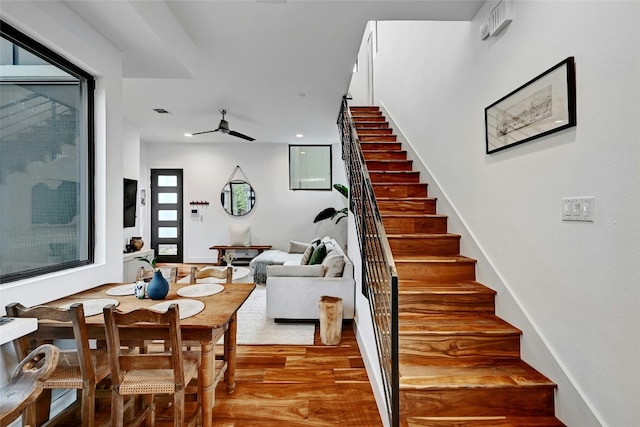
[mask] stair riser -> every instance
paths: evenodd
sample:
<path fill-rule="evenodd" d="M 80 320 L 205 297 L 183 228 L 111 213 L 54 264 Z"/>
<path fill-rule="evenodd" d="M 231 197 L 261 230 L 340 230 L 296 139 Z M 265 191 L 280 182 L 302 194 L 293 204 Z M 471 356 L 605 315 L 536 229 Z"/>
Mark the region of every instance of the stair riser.
<path fill-rule="evenodd" d="M 474 357 L 509 358 L 520 358 L 520 335 L 496 336 L 479 336 L 475 335 L 461 336 L 423 336 L 409 337 L 401 336 L 400 341 L 400 363 L 422 364 L 427 363 L 434 358 L 453 358 L 451 359 Z"/>
<path fill-rule="evenodd" d="M 401 151 L 402 147 L 402 144 L 398 142 L 361 142 L 361 147 L 363 151 Z"/>
<path fill-rule="evenodd" d="M 356 131 L 358 132 L 362 130 L 381 129 L 388 129 L 388 127 L 389 123 L 385 121 L 371 121 L 361 120 L 357 122 L 355 122 Z"/>
<path fill-rule="evenodd" d="M 376 197 L 385 198 L 395 198 L 428 197 L 427 184 L 423 183 L 417 184 L 410 184 L 406 185 L 402 184 L 389 185 L 373 183 L 374 191 Z"/>
<path fill-rule="evenodd" d="M 429 216 L 401 217 L 382 215 L 383 225 L 387 234 L 398 234 L 421 233 L 442 234 L 447 232 L 447 217 L 439 216 Z"/>
<path fill-rule="evenodd" d="M 495 299 L 493 294 L 477 293 L 462 294 L 456 293 L 422 293 L 418 294 L 408 293 L 403 293 L 402 290 L 408 290 L 412 287 L 401 282 L 399 288 L 398 303 L 402 316 L 418 316 L 434 314 L 463 313 L 493 314 L 495 311 Z"/>
<path fill-rule="evenodd" d="M 412 171 L 412 161 L 408 160 L 393 161 L 375 160 L 366 160 L 366 164 L 369 171 Z"/>
<path fill-rule="evenodd" d="M 391 249 L 394 256 L 401 255 L 415 255 L 436 256 L 459 255 L 459 248 L 460 236 L 451 235 L 425 238 L 419 237 L 402 237 L 388 236 Z"/>
<path fill-rule="evenodd" d="M 539 387 L 469 388 L 463 388 L 439 390 L 400 390 L 400 411 L 404 417 L 417 416 L 500 416 L 508 415 L 527 416 L 554 416 L 554 388 L 546 386 Z"/>
<path fill-rule="evenodd" d="M 378 106 L 349 106 L 349 110 L 350 110 L 352 114 L 358 112 L 376 112 L 380 111 L 380 110 Z"/>
<path fill-rule="evenodd" d="M 404 294 L 400 291 L 399 298 L 399 311 L 404 316 L 415 316 L 420 317 L 424 315 L 456 313 L 466 314 L 473 313 L 480 313 L 493 314 L 495 310 L 495 301 L 493 295 L 481 294 L 458 295 L 444 294 Z"/>
<path fill-rule="evenodd" d="M 366 110 L 360 110 L 358 111 L 352 111 L 351 113 L 351 117 L 355 118 L 353 119 L 364 117 L 383 117 L 382 115 L 382 111 Z"/>
<path fill-rule="evenodd" d="M 407 156 L 406 151 L 391 151 L 387 152 L 383 151 L 368 151 L 363 153 L 366 161 L 385 160 L 406 160 Z"/>
<path fill-rule="evenodd" d="M 378 207 L 383 216 L 385 215 L 400 214 L 436 214 L 436 199 L 427 199 L 425 200 L 414 201 L 398 200 L 378 200 Z"/>
<path fill-rule="evenodd" d="M 368 136 L 393 135 L 393 130 L 389 128 L 376 128 L 370 129 L 360 128 L 356 128 L 359 137 Z"/>
<path fill-rule="evenodd" d="M 358 135 L 359 139 L 360 139 L 361 143 L 370 142 L 396 142 L 397 140 L 397 136 L 393 135 Z"/>
<path fill-rule="evenodd" d="M 403 171 L 395 172 L 387 172 L 369 171 L 370 178 L 372 183 L 420 183 L 420 176 L 419 172 L 407 172 Z"/>
<path fill-rule="evenodd" d="M 356 127 L 357 128 L 360 124 L 365 123 L 370 123 L 374 122 L 385 123 L 386 126 L 388 126 L 388 122 L 386 120 L 384 116 L 353 116 L 353 120 Z"/>
<path fill-rule="evenodd" d="M 460 281 L 471 281 L 475 280 L 475 263 L 469 262 L 423 262 L 401 261 L 396 261 L 396 266 L 399 278 L 403 280 L 422 280 L 427 283 L 450 283 Z"/>

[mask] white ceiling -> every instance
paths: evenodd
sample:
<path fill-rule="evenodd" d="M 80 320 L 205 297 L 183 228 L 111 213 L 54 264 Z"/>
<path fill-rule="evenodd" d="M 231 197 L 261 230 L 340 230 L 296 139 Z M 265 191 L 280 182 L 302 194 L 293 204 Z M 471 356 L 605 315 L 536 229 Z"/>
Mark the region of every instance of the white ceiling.
<path fill-rule="evenodd" d="M 218 109 L 228 109 L 226 118 L 231 129 L 256 138 L 255 143 L 263 142 L 325 144 L 337 141 L 336 121 L 342 96 L 347 92 L 366 22 L 370 20 L 471 20 L 485 0 L 405 1 L 314 0 L 140 1 L 65 1 L 66 5 L 117 47 L 123 54 L 124 117 L 140 129 L 141 139 L 148 142 L 225 142 L 252 143 L 218 132 L 188 138 L 183 133 L 216 129 L 221 118 Z M 171 114 L 157 114 L 153 108 L 165 108 Z M 296 133 L 305 134 L 301 140 L 295 137 Z"/>

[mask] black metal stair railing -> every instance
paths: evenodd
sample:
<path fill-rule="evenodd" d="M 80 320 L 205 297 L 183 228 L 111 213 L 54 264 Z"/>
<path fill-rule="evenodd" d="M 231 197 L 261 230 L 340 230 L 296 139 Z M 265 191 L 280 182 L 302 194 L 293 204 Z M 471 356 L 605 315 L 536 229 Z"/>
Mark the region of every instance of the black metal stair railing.
<path fill-rule="evenodd" d="M 400 418 L 399 409 L 398 298 L 398 278 L 388 239 L 385 233 L 372 185 L 346 98 L 344 96 L 338 122 L 342 143 L 342 157 L 344 161 L 350 190 L 350 209 L 353 213 L 359 240 L 362 268 L 362 292 L 368 299 L 371 313 L 389 420 L 391 427 L 398 427 Z"/>

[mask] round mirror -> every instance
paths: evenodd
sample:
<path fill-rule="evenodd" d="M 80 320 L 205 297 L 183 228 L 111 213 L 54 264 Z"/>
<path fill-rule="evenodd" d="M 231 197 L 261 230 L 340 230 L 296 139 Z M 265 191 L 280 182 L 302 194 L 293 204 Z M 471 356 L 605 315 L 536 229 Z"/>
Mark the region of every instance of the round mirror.
<path fill-rule="evenodd" d="M 255 203 L 255 192 L 248 182 L 241 180 L 232 180 L 227 182 L 221 193 L 221 203 L 226 212 L 234 216 L 242 216 L 248 214 L 252 209 Z"/>

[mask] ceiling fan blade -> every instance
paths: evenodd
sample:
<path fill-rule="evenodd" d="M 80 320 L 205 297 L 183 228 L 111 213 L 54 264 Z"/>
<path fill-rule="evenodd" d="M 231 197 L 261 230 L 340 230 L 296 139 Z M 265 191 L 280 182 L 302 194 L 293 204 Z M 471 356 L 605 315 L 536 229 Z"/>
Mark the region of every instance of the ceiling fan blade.
<path fill-rule="evenodd" d="M 230 130 L 228 133 L 230 135 L 235 136 L 249 141 L 253 141 L 256 139 L 235 131 Z"/>
<path fill-rule="evenodd" d="M 206 131 L 199 132 L 193 133 L 190 135 L 193 136 L 203 134 L 217 132 L 221 129 L 219 127 L 218 129 Z"/>

